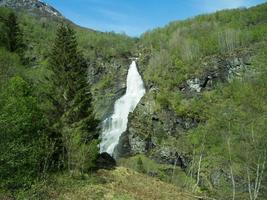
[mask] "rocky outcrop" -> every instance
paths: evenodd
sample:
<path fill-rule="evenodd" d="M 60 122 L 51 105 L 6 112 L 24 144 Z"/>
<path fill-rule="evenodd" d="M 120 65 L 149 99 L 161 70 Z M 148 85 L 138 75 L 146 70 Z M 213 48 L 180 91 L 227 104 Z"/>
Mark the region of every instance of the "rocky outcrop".
<path fill-rule="evenodd" d="M 208 90 L 212 89 L 217 82 L 227 82 L 231 81 L 235 77 L 239 77 L 245 72 L 250 69 L 249 68 L 251 64 L 251 53 L 249 50 L 245 50 L 241 52 L 236 52 L 229 55 L 218 55 L 207 57 L 200 63 L 202 70 L 203 68 L 202 74 L 187 80 L 187 81 L 179 86 L 180 90 L 185 93 L 198 93 L 204 90 Z"/>
<path fill-rule="evenodd" d="M 129 117 L 128 127 L 126 132 L 122 134 L 119 144 L 116 149 L 116 156 L 120 157 L 139 154 L 145 154 L 159 163 L 173 164 L 177 163 L 177 165 L 184 169 L 184 168 L 188 167 L 191 157 L 181 150 L 182 148 L 166 142 L 168 137 L 179 141 L 179 137 L 185 134 L 188 134 L 189 130 L 195 127 L 200 123 L 198 120 L 183 116 L 178 116 L 171 108 L 157 108 L 155 97 L 158 91 L 154 86 L 148 85 L 147 92 L 135 110 Z M 202 60 L 201 63 L 202 73 L 186 81 L 179 87 L 184 95 L 184 98 L 190 98 L 205 90 L 212 90 L 217 83 L 220 82 L 226 83 L 231 81 L 234 77 L 238 77 L 249 70 L 251 63 L 251 52 L 247 50 L 243 50 L 245 51 L 232 53 L 231 55 L 217 55 L 208 57 Z"/>
<path fill-rule="evenodd" d="M 0 0 L 0 6 L 5 7 L 7 7 L 15 9 L 20 9 L 32 11 L 36 11 L 41 14 L 41 15 L 46 16 L 56 17 L 63 18 L 62 14 L 54 8 L 49 5 L 43 1 L 39 0 Z"/>
<path fill-rule="evenodd" d="M 150 91 L 141 101 L 134 112 L 129 117 L 128 127 L 126 132 L 122 134 L 119 144 L 116 149 L 115 152 L 116 157 L 122 157 L 139 154 L 147 154 L 153 159 L 160 163 L 171 164 L 175 164 L 184 168 L 188 165 L 188 158 L 183 153 L 178 151 L 170 146 L 163 146 L 162 141 L 169 137 L 179 138 L 179 137 L 187 132 L 187 130 L 197 126 L 197 122 L 192 119 L 179 117 L 173 111 L 169 109 L 165 109 L 155 112 L 155 103 L 153 91 Z"/>
<path fill-rule="evenodd" d="M 102 153 L 98 155 L 96 162 L 96 168 L 99 169 L 114 169 L 116 166 L 116 162 L 114 158 L 112 157 L 107 153 Z"/>
<path fill-rule="evenodd" d="M 181 167 L 182 169 L 186 169 L 189 163 L 189 159 L 187 156 L 180 153 L 174 148 L 173 148 L 170 146 L 164 146 L 162 147 L 161 147 L 154 152 L 153 152 L 151 156 L 154 160 L 158 162 L 158 163 L 175 165 Z"/>
<path fill-rule="evenodd" d="M 108 117 L 113 113 L 114 105 L 115 101 L 119 98 L 125 93 L 126 89 L 126 81 L 129 63 L 131 62 L 127 59 L 115 59 L 108 62 L 109 63 L 100 60 L 98 63 L 93 63 L 93 67 L 89 67 L 88 76 L 90 83 L 93 85 L 92 90 L 94 98 L 94 104 L 97 118 L 102 121 Z"/>

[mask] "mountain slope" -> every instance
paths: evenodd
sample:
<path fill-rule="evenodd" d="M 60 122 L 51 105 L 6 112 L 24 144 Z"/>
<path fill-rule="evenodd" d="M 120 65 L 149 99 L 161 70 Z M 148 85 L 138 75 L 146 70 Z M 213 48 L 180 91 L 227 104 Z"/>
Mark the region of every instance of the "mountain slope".
<path fill-rule="evenodd" d="M 47 4 L 43 1 L 39 0 L 0 0 L 0 6 L 5 7 L 7 7 L 15 9 L 22 10 L 30 12 L 37 12 L 42 15 L 47 16 L 49 16 L 63 18 L 62 14 L 54 8 Z"/>
<path fill-rule="evenodd" d="M 188 20 L 171 23 L 165 27 L 147 32 L 139 40 L 112 33 L 102 33 L 71 25 L 76 30 L 79 46 L 89 66 L 88 79 L 91 84 L 96 115 L 101 121 L 112 113 L 114 101 L 125 92 L 125 81 L 130 58 L 135 50 L 140 53 L 138 64 L 146 85 L 147 93 L 129 119 L 128 130 L 124 134 L 117 149 L 118 153 L 128 156 L 118 162 L 122 165 L 144 173 L 142 174 L 120 167 L 113 171 L 100 171 L 85 181 L 79 180 L 85 177 L 72 178 L 58 175 L 50 182 L 46 180 L 38 182 L 31 190 L 21 192 L 22 200 L 29 196 L 47 198 L 72 199 L 83 198 L 104 199 L 179 199 L 187 196 L 180 193 L 177 186 L 185 191 L 203 196 L 210 196 L 216 199 L 248 199 L 252 197 L 260 199 L 267 199 L 266 156 L 267 92 L 267 54 L 266 50 L 267 42 L 267 3 L 252 8 L 221 11 L 213 14 L 199 16 Z M 0 74 L 2 86 L 12 77 L 18 75 L 23 77 L 32 85 L 41 110 L 48 112 L 49 105 L 44 96 L 50 86 L 46 82 L 49 75 L 48 61 L 55 35 L 59 18 L 47 10 L 49 6 L 38 1 L 2 1 L 2 5 L 23 11 L 17 13 L 26 44 L 25 55 L 25 63 L 21 63 L 17 54 L 9 52 L 4 47 L 5 36 L 1 34 L 0 62 L 2 67 Z M 0 8 L 0 16 L 4 19 L 11 10 Z M 33 15 L 36 11 L 48 17 Z"/>
<path fill-rule="evenodd" d="M 72 26 L 77 33 L 78 42 L 81 50 L 86 58 L 91 67 L 88 72 L 88 78 L 93 83 L 96 111 L 98 118 L 102 119 L 111 111 L 113 102 L 124 92 L 125 88 L 124 81 L 126 77 L 127 69 L 130 62 L 127 58 L 131 56 L 135 41 L 131 38 L 127 36 L 113 33 L 104 33 L 85 28 L 78 26 L 64 18 L 64 17 L 53 8 L 45 3 L 34 0 L 21 1 L 13 0 L 1 0 L 1 15 L 6 18 L 6 9 L 16 9 L 19 19 L 20 25 L 24 33 L 24 40 L 27 45 L 25 52 L 25 59 L 28 65 L 32 67 L 29 71 L 30 77 L 34 81 L 42 81 L 48 73 L 46 70 L 47 66 L 47 59 L 52 47 L 51 45 L 55 37 L 56 30 L 59 23 L 63 22 Z M 116 77 L 116 81 L 111 83 L 111 80 Z M 54 16 L 53 11 L 58 14 Z M 113 86 L 107 87 L 110 83 Z M 103 98 L 103 96 L 107 97 L 109 98 Z"/>
<path fill-rule="evenodd" d="M 259 198 L 266 199 L 266 178 L 267 172 L 265 167 L 266 157 L 266 124 L 267 116 L 266 103 L 267 93 L 266 78 L 267 54 L 266 50 L 267 42 L 267 3 L 247 9 L 239 9 L 220 11 L 213 14 L 199 16 L 183 21 L 173 22 L 163 28 L 159 28 L 145 33 L 140 39 L 139 46 L 141 54 L 139 65 L 147 87 L 147 93 L 129 119 L 128 129 L 121 139 L 118 151 L 123 155 L 130 155 L 143 154 L 160 163 L 171 164 L 176 164 L 185 171 L 188 177 L 193 177 L 197 184 L 190 186 L 184 181 L 184 185 L 190 190 L 196 190 L 195 186 L 200 186 L 200 191 L 210 193 L 214 198 L 225 199 L 230 199 L 234 191 L 236 199 L 244 199 L 249 198 L 248 184 L 258 184 L 257 179 L 257 165 L 262 171 L 262 180 L 259 192 Z M 251 179 L 248 183 L 248 175 Z"/>

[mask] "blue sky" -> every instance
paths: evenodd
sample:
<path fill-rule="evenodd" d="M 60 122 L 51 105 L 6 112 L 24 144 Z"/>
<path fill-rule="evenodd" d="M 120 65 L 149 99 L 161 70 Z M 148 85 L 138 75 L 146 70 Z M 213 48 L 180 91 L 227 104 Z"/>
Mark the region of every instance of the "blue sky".
<path fill-rule="evenodd" d="M 66 17 L 79 25 L 101 31 L 114 31 L 120 33 L 125 33 L 131 36 L 138 36 L 146 31 L 157 27 L 161 27 L 175 20 L 180 20 L 200 14 L 214 12 L 214 11 L 229 8 L 248 7 L 266 2 L 266 0 L 43 0 L 57 9 Z"/>

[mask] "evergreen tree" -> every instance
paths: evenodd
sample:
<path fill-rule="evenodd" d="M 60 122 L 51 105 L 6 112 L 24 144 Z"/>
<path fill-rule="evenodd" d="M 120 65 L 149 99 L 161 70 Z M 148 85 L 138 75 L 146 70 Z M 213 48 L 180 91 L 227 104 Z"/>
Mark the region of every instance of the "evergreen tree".
<path fill-rule="evenodd" d="M 98 122 L 95 118 L 92 105 L 92 97 L 87 79 L 87 64 L 81 53 L 78 50 L 78 45 L 76 40 L 75 33 L 69 26 L 61 25 L 58 30 L 54 46 L 52 52 L 50 62 L 51 69 L 53 73 L 51 80 L 53 87 L 53 93 L 52 97 L 54 106 L 54 113 L 53 117 L 57 119 L 57 123 L 53 124 L 55 128 L 61 131 L 65 148 L 66 148 L 67 154 L 62 156 L 66 158 L 67 164 L 69 170 L 74 170 L 78 169 L 83 171 L 93 166 L 93 162 L 96 157 L 97 151 L 97 140 L 98 136 L 97 131 Z"/>
<path fill-rule="evenodd" d="M 5 20 L 6 30 L 7 44 L 7 48 L 12 52 L 17 52 L 21 53 L 21 51 L 23 47 L 23 40 L 22 42 L 23 35 L 21 30 L 18 24 L 17 20 L 17 16 L 12 12 L 8 15 L 7 20 Z"/>

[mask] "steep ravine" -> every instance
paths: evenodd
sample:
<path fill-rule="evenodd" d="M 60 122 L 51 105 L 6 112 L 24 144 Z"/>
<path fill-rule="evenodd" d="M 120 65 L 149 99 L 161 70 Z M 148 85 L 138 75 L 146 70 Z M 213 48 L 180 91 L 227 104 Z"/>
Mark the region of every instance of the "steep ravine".
<path fill-rule="evenodd" d="M 192 159 L 192 155 L 185 145 L 180 139 L 182 136 L 189 133 L 191 129 L 197 127 L 200 122 L 196 119 L 185 116 L 178 116 L 176 112 L 170 108 L 164 108 L 158 109 L 155 97 L 159 91 L 153 85 L 151 88 L 147 88 L 147 92 L 139 103 L 134 112 L 130 114 L 127 129 L 122 135 L 116 150 L 118 155 L 121 157 L 127 157 L 142 154 L 146 155 L 158 163 L 176 165 L 182 169 L 186 170 Z M 232 78 L 241 76 L 242 73 L 247 72 L 251 69 L 251 59 L 253 56 L 253 52 L 249 50 L 244 50 L 239 52 L 235 52 L 223 56 L 219 55 L 215 55 L 207 57 L 200 62 L 203 68 L 203 73 L 198 76 L 188 80 L 181 84 L 182 87 L 177 87 L 177 92 L 183 93 L 185 98 L 190 98 L 199 95 L 202 91 L 213 90 L 217 83 L 226 83 L 231 82 Z M 197 80 L 198 87 L 201 88 L 199 91 L 190 85 L 190 80 Z M 141 70 L 146 68 L 143 63 L 139 63 Z M 216 185 L 216 181 L 211 180 L 212 183 Z M 145 85 L 150 85 L 147 81 Z M 202 84 L 206 81 L 205 86 Z M 215 172 L 220 174 L 222 172 Z"/>

